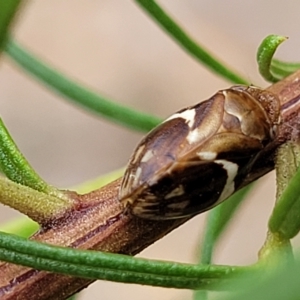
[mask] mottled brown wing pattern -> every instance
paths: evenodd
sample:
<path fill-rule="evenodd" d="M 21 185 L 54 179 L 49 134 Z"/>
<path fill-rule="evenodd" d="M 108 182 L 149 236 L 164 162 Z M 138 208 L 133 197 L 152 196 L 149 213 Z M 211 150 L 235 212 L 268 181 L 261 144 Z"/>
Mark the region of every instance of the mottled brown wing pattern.
<path fill-rule="evenodd" d="M 242 86 L 235 86 L 229 89 L 219 91 L 209 99 L 175 113 L 154 129 L 139 143 L 130 160 L 123 178 L 119 194 L 120 200 L 131 213 L 139 217 L 159 220 L 183 217 L 200 213 L 213 207 L 227 198 L 243 185 L 244 180 L 248 175 L 257 156 L 275 138 L 277 126 L 280 120 L 279 109 L 279 102 L 275 96 L 258 88 Z"/>

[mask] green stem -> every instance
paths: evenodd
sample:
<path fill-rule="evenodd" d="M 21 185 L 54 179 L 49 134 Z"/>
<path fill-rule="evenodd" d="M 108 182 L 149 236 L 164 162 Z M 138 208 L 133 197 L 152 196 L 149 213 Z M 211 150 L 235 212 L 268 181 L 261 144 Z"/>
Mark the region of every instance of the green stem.
<path fill-rule="evenodd" d="M 217 74 L 232 82 L 236 84 L 248 84 L 248 81 L 243 78 L 235 72 L 228 68 L 216 58 L 201 46 L 194 41 L 164 10 L 153 0 L 135 0 L 140 6 L 144 8 L 147 13 L 172 37 L 177 43 L 191 55 L 207 67 Z"/>
<path fill-rule="evenodd" d="M 228 224 L 244 199 L 245 199 L 248 193 L 251 189 L 252 185 L 244 188 L 233 195 L 225 202 L 215 208 L 209 213 L 205 228 L 205 231 L 200 254 L 200 264 L 211 264 L 212 260 L 212 256 L 217 242 L 220 237 L 225 230 Z M 194 294 L 194 300 L 203 300 L 207 299 L 208 295 L 205 291 L 196 291 Z"/>
<path fill-rule="evenodd" d="M 57 218 L 70 208 L 71 208 L 73 203 L 71 199 L 65 198 L 60 198 L 44 194 L 37 191 L 26 186 L 18 184 L 9 180 L 5 178 L 0 178 L 0 202 L 13 208 L 26 215 L 32 219 L 40 224 L 44 224 L 46 222 L 55 218 Z"/>
<path fill-rule="evenodd" d="M 300 230 L 300 220 L 299 216 L 300 208 L 300 184 L 299 186 L 300 178 L 300 145 L 293 143 L 287 143 L 279 148 L 276 160 L 277 184 L 277 201 L 269 221 L 269 228 L 271 232 L 280 234 L 283 238 L 288 239 L 293 238 Z"/>
<path fill-rule="evenodd" d="M 148 114 L 139 112 L 112 101 L 101 96 L 70 79 L 53 68 L 45 64 L 22 47 L 9 39 L 5 48 L 6 53 L 17 63 L 28 72 L 46 85 L 65 97 L 69 100 L 92 112 L 105 117 L 117 123 L 139 131 L 148 131 L 160 123 L 161 119 Z"/>
<path fill-rule="evenodd" d="M 233 195 L 227 200 L 223 203 L 214 209 L 209 213 L 205 232 L 204 237 L 202 244 L 201 257 L 201 264 L 210 264 L 214 248 L 218 240 L 226 228 L 228 224 L 239 207 L 242 202 L 246 197 L 252 187 L 252 184 L 242 189 Z"/>
<path fill-rule="evenodd" d="M 282 234 L 269 232 L 268 231 L 266 240 L 263 246 L 259 252 L 259 260 L 257 265 L 260 265 L 271 273 L 274 270 L 291 263 L 294 263 L 294 259 L 293 252 L 291 245 L 290 240 L 281 235 Z"/>

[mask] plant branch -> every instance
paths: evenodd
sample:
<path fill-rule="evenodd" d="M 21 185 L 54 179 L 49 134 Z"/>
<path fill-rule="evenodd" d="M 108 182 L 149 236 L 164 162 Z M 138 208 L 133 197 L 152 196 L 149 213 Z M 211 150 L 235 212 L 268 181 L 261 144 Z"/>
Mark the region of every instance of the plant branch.
<path fill-rule="evenodd" d="M 118 191 L 120 180 L 117 180 L 101 189 L 86 195 L 82 195 L 80 201 L 84 205 L 84 209 L 76 211 L 70 216 L 65 219 L 60 219 L 60 221 L 35 235 L 32 239 L 38 241 L 42 241 L 51 244 L 66 246 L 71 246 L 76 248 L 100 250 L 107 252 L 128 254 L 133 255 L 139 252 L 170 231 L 186 221 L 187 219 L 182 219 L 159 222 L 145 220 L 123 214 L 123 208 L 118 199 Z M 38 272 L 28 268 L 5 263 L 0 266 L 0 273 L 4 275 L 0 277 L 0 290 L 1 300 L 13 299 L 17 296 L 20 299 L 64 299 L 91 283 L 93 280 L 48 273 L 42 271 Z M 47 289 L 41 291 L 41 286 L 47 286 Z"/>
<path fill-rule="evenodd" d="M 0 203 L 4 204 L 13 208 L 26 215 L 32 219 L 40 224 L 45 224 L 64 215 L 72 210 L 73 206 L 76 205 L 76 199 L 73 199 L 76 193 L 72 193 L 66 192 L 64 197 L 59 198 L 54 196 L 44 194 L 35 190 L 31 188 L 11 181 L 6 178 L 0 177 Z"/>
<path fill-rule="evenodd" d="M 96 191 L 79 197 L 79 207 L 73 213 L 51 224 L 33 236 L 32 240 L 58 245 L 84 249 L 91 249 L 123 254 L 134 255 L 188 220 L 187 218 L 164 221 L 151 221 L 137 218 L 123 213 L 123 208 L 117 199 L 120 179 Z M 48 299 L 64 299 L 90 284 L 94 280 L 73 277 L 36 270 L 4 262 L 0 267 L 0 289 L 2 293 L 1 300 L 24 299 L 33 299 L 37 300 Z M 270 87 L 269 90 L 278 96 L 282 104 L 282 122 L 279 126 L 279 136 L 267 153 L 256 162 L 255 169 L 257 178 L 263 175 L 260 165 L 268 163 L 270 172 L 274 167 L 274 157 L 277 146 L 293 138 L 299 133 L 300 89 L 300 71 Z"/>

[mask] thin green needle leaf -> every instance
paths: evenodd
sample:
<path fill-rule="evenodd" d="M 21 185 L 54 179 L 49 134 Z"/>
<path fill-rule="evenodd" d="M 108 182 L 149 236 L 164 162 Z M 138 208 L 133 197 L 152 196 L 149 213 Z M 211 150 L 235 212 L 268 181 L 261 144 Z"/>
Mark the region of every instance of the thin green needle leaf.
<path fill-rule="evenodd" d="M 290 63 L 281 61 L 276 59 L 272 59 L 270 69 L 272 74 L 277 78 L 281 79 L 286 77 L 298 70 L 300 69 L 300 63 Z"/>
<path fill-rule="evenodd" d="M 6 52 L 11 58 L 28 72 L 46 85 L 65 97 L 69 100 L 92 112 L 105 117 L 116 123 L 118 123 L 139 131 L 148 131 L 160 123 L 161 119 L 148 114 L 139 112 L 105 98 L 99 95 L 66 77 L 66 76 L 47 65 L 11 40 L 8 40 L 5 49 Z"/>
<path fill-rule="evenodd" d="M 7 36 L 8 32 L 8 30 L 15 15 L 21 2 L 21 0 L 11 0 L 9 1 L 1 1 L 0 18 L 0 49 L 4 48 L 3 47 L 3 44 Z"/>
<path fill-rule="evenodd" d="M 181 277 L 164 276 L 123 271 L 117 271 L 115 270 L 89 266 L 81 266 L 81 265 L 39 258 L 37 263 L 37 258 L 31 255 L 27 255 L 16 253 L 12 254 L 12 252 L 0 248 L 0 259 L 6 261 L 21 264 L 26 266 L 51 272 L 59 273 L 72 276 L 98 280 L 107 280 L 116 282 L 131 283 L 154 286 L 167 287 L 186 289 L 204 288 L 217 289 L 216 284 L 225 281 L 221 279 L 203 278 L 205 279 Z M 231 281 L 227 279 L 226 281 Z"/>
<path fill-rule="evenodd" d="M 9 179 L 17 183 L 31 188 L 42 193 L 60 198 L 67 200 L 69 199 L 67 195 L 63 192 L 52 186 L 46 183 L 34 170 L 22 154 L 15 143 L 11 137 L 2 120 L 0 118 L 0 171 L 6 175 Z M 14 208 L 18 209 L 17 207 Z"/>
<path fill-rule="evenodd" d="M 213 250 L 218 240 L 228 224 L 232 218 L 233 214 L 236 212 L 243 200 L 245 200 L 246 196 L 252 188 L 252 184 L 242 189 L 233 195 L 227 200 L 223 203 L 214 209 L 209 213 L 204 237 L 202 245 L 201 258 L 201 264 L 207 264 L 211 263 L 211 261 Z"/>
<path fill-rule="evenodd" d="M 296 62 L 286 62 L 276 59 L 272 59 L 272 66 L 288 70 L 291 72 L 295 72 L 296 70 L 300 69 L 300 63 Z"/>
<path fill-rule="evenodd" d="M 220 237 L 225 230 L 228 224 L 237 210 L 239 206 L 246 197 L 248 193 L 251 189 L 253 185 L 251 185 L 242 189 L 236 193 L 223 203 L 209 212 L 208 217 L 205 228 L 205 231 L 200 254 L 200 264 L 210 264 L 212 261 L 212 256 L 217 242 Z M 207 293 L 204 291 L 196 291 L 194 294 L 194 300 L 203 300 L 207 299 Z"/>
<path fill-rule="evenodd" d="M 6 128 L 2 120 L 0 118 L 0 169 L 7 177 L 13 181 L 30 187 L 34 189 L 45 193 L 48 189 L 48 184 L 40 178 L 38 174 L 36 173 L 22 154 L 14 142 Z"/>
<path fill-rule="evenodd" d="M 30 241 L 19 237 L 15 237 L 4 233 L 0 233 L 0 260 L 3 260 L 28 266 L 33 268 L 62 273 L 80 277 L 118 281 L 181 288 L 211 287 L 220 282 L 229 280 L 241 273 L 248 272 L 253 269 L 246 267 L 218 266 L 196 266 L 192 265 L 157 261 L 148 261 L 144 259 L 115 254 L 105 253 L 93 251 L 81 251 L 68 248 L 62 248 Z"/>
<path fill-rule="evenodd" d="M 39 225 L 38 224 L 27 217 L 22 217 L 17 219 L 1 224 L 0 225 L 0 231 L 5 231 L 3 232 L 14 234 L 23 237 L 27 238 L 39 229 Z"/>
<path fill-rule="evenodd" d="M 289 70 L 275 66 L 271 62 L 270 71 L 273 75 L 273 76 L 279 80 L 288 76 L 293 73 Z"/>
<path fill-rule="evenodd" d="M 300 230 L 300 175 L 300 167 L 294 177 L 290 181 L 288 187 L 284 190 L 273 211 L 269 221 L 269 228 L 271 232 L 276 233 L 280 233 L 284 238 L 289 239 L 294 237 Z"/>
<path fill-rule="evenodd" d="M 257 62 L 259 67 L 259 71 L 261 75 L 262 75 L 264 79 L 270 82 L 276 82 L 280 79 L 274 75 L 272 72 L 271 67 L 271 63 L 275 52 L 279 45 L 287 39 L 287 37 L 275 35 L 268 35 L 262 42 L 258 49 L 257 56 Z"/>
<path fill-rule="evenodd" d="M 194 41 L 164 10 L 153 0 L 136 0 L 136 1 L 173 39 L 184 49 L 191 55 L 207 67 L 220 76 L 221 76 L 231 82 L 241 84 L 248 84 L 248 81 L 243 78 L 235 72 L 228 68 L 222 63 L 201 46 Z"/>

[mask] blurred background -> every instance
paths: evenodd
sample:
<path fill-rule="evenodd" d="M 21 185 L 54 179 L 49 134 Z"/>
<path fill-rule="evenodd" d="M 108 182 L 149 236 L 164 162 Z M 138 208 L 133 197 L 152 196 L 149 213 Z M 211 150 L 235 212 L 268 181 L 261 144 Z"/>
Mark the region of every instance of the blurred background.
<path fill-rule="evenodd" d="M 13 31 L 14 38 L 59 70 L 96 91 L 121 103 L 164 118 L 179 109 L 209 97 L 218 90 L 231 85 L 200 65 L 175 43 L 132 1 L 110 0 L 45 0 L 41 1 L 28 1 L 20 13 Z M 0 63 L 0 114 L 19 147 L 39 174 L 49 183 L 63 188 L 67 188 L 124 166 L 142 134 L 121 127 L 70 104 L 26 74 L 4 54 Z M 281 1 L 264 0 L 258 1 L 218 0 L 160 0 L 160 4 L 198 41 L 222 60 L 237 70 L 253 84 L 267 86 L 258 73 L 255 58 L 257 48 L 263 38 L 272 33 L 290 37 L 289 41 L 279 48 L 276 57 L 287 61 L 300 60 L 299 51 L 300 44 L 299 27 L 294 25 L 299 16 L 300 2 L 291 0 Z M 255 262 L 257 253 L 265 238 L 267 221 L 273 205 L 275 193 L 275 179 L 273 173 L 261 179 L 218 245 L 214 263 L 241 265 Z M 183 262 L 196 262 L 198 249 L 206 214 L 201 214 L 141 253 L 140 257 Z M 152 299 L 191 299 L 192 292 L 98 281 L 81 293 L 79 299 L 116 299 L 121 296 L 123 300 Z M 16 212 L 2 206 L 0 210 L 0 223 L 17 216 Z"/>

